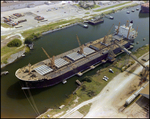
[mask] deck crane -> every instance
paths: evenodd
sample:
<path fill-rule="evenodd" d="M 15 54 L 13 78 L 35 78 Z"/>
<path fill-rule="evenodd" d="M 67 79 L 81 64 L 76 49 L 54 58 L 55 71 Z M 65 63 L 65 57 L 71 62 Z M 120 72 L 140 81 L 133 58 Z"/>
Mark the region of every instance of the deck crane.
<path fill-rule="evenodd" d="M 127 50 L 124 46 L 122 46 L 115 42 L 114 38 L 112 41 L 117 45 L 130 56 L 137 62 L 141 65 L 143 65 L 141 66 L 145 69 L 142 71 L 143 79 L 147 79 L 146 78 L 149 73 L 149 67 L 142 64 L 135 56 L 131 54 L 131 52 Z"/>
<path fill-rule="evenodd" d="M 109 30 L 107 34 L 107 35 L 104 36 L 103 42 L 100 43 L 104 45 L 102 47 L 101 50 L 105 45 L 106 41 L 109 37 L 109 36 L 114 24 L 113 24 Z"/>
<path fill-rule="evenodd" d="M 80 41 L 77 35 L 76 35 L 78 43 L 80 47 L 79 55 L 80 54 L 84 54 L 83 50 L 84 46 L 85 45 L 81 45 Z"/>
<path fill-rule="evenodd" d="M 118 30 L 117 28 L 117 33 L 115 34 L 118 34 L 119 33 L 120 23 L 119 21 Z"/>
<path fill-rule="evenodd" d="M 127 20 L 126 27 L 130 26 L 129 25 L 129 20 Z"/>
<path fill-rule="evenodd" d="M 54 57 L 55 59 L 54 55 L 51 59 L 50 57 L 46 51 L 45 51 L 43 47 L 42 49 L 46 55 L 49 59 L 51 63 L 50 65 L 52 69 L 54 69 L 55 63 L 54 62 Z"/>

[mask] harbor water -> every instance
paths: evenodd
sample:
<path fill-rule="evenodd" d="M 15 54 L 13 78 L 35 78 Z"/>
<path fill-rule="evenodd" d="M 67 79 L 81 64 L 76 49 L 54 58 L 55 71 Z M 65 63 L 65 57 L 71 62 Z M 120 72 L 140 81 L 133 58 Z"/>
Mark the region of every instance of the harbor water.
<path fill-rule="evenodd" d="M 149 44 L 149 14 L 139 13 L 136 9 L 137 7 L 140 9 L 140 6 L 130 8 L 125 9 L 112 14 L 110 15 L 114 17 L 113 21 L 107 18 L 104 18 L 104 22 L 93 26 L 88 24 L 89 28 L 84 28 L 78 25 L 72 26 L 68 28 L 44 35 L 40 38 L 34 42 L 34 50 L 31 50 L 31 52 L 26 54 L 26 56 L 19 59 L 13 63 L 1 69 L 1 71 L 9 71 L 9 74 L 1 76 L 1 118 L 14 118 L 25 117 L 23 118 L 32 117 L 36 117 L 38 116 L 33 109 L 20 86 L 19 80 L 15 76 L 15 72 L 17 69 L 29 64 L 34 64 L 38 62 L 47 58 L 41 47 L 43 47 L 51 57 L 55 54 L 55 56 L 62 53 L 77 47 L 79 46 L 76 37 L 76 33 L 78 36 L 81 44 L 98 39 L 105 36 L 111 27 L 113 25 L 111 24 L 118 25 L 120 21 L 120 25 L 125 24 L 127 20 L 133 20 L 133 28 L 138 28 L 138 35 L 134 42 L 140 42 L 135 45 L 132 51 L 134 51 L 138 48 L 146 44 Z M 30 90 L 35 103 L 40 113 L 44 112 L 50 108 L 57 108 L 64 103 L 65 99 L 75 90 L 77 86 L 75 82 L 77 79 L 81 80 L 84 76 L 88 75 L 92 75 L 96 73 L 96 71 L 102 66 L 100 66 L 95 69 L 86 73 L 81 77 L 75 76 L 67 80 L 66 84 L 61 83 L 52 87 L 45 88 L 41 89 L 36 89 Z M 130 11 L 134 8 L 135 12 L 130 12 L 130 14 L 126 14 L 126 10 Z M 111 33 L 113 33 L 115 28 L 113 27 Z M 142 39 L 145 38 L 145 41 Z"/>

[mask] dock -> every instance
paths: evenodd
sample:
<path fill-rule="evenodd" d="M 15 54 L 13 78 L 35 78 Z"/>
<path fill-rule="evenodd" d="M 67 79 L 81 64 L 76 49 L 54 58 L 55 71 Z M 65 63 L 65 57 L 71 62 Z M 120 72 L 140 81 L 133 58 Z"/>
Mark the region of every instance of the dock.
<path fill-rule="evenodd" d="M 83 83 L 82 83 L 78 80 L 76 80 L 76 84 L 77 82 L 79 86 L 73 91 L 73 95 L 77 93 L 75 92 L 81 87 Z"/>
<path fill-rule="evenodd" d="M 83 84 L 78 80 L 76 80 L 76 83 L 80 86 Z"/>

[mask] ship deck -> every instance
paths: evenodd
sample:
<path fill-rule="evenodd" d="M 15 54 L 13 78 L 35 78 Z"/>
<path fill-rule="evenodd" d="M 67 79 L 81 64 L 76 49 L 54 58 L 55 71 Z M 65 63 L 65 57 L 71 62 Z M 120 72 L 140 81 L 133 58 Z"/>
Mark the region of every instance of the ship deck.
<path fill-rule="evenodd" d="M 48 65 L 50 62 L 50 60 L 48 59 L 42 61 L 35 64 L 30 67 L 30 75 L 29 72 L 29 66 L 26 66 L 17 70 L 16 73 L 17 78 L 24 81 L 35 81 L 45 79 L 49 80 L 61 75 L 72 70 L 78 68 L 76 67 L 82 66 L 82 65 L 87 63 L 92 60 L 97 58 L 106 53 L 107 53 L 111 46 L 110 39 L 111 41 L 111 35 L 109 35 L 109 37 L 106 42 L 105 44 L 106 44 L 109 46 L 105 46 L 100 43 L 101 42 L 103 41 L 103 38 L 101 38 L 97 40 L 89 42 L 85 44 L 84 43 L 84 47 L 88 47 L 88 49 L 90 45 L 92 45 L 98 48 L 100 50 L 96 51 L 96 50 L 90 54 L 82 57 L 77 60 L 74 61 L 65 56 L 67 56 L 67 55 L 80 50 L 80 48 L 78 47 L 72 50 L 66 52 L 59 55 L 55 56 L 55 60 L 59 59 L 60 58 L 68 62 L 67 64 L 63 64 L 65 65 L 60 67 L 59 68 L 55 66 L 53 69 Z M 43 75 L 42 75 L 34 69 L 36 69 L 41 66 L 45 65 L 49 67 L 54 71 L 49 71 Z M 116 41 L 121 45 L 123 45 L 127 43 L 129 41 L 124 40 Z M 118 47 L 117 45 L 113 45 L 113 49 L 119 48 Z M 102 47 L 103 46 L 105 47 Z"/>

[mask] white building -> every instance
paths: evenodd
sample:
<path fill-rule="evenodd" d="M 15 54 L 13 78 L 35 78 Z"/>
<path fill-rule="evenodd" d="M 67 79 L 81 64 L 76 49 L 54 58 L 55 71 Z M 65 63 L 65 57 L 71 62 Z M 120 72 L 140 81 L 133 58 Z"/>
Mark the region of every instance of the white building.
<path fill-rule="evenodd" d="M 107 5 L 111 3 L 111 1 L 101 1 L 97 4 L 102 5 Z"/>

